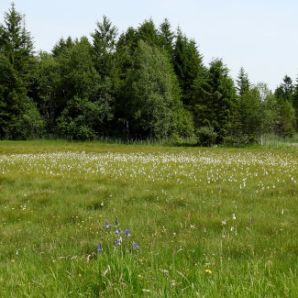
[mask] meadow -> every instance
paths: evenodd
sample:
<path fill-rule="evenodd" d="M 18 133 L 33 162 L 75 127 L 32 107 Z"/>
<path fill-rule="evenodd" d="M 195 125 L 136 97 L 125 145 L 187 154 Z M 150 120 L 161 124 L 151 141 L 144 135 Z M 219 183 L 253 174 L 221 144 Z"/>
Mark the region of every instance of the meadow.
<path fill-rule="evenodd" d="M 298 146 L 235 148 L 208 148 L 113 144 L 92 142 L 88 143 L 75 143 L 60 141 L 31 141 L 27 142 L 0 142 L 0 297 L 298 297 Z"/>

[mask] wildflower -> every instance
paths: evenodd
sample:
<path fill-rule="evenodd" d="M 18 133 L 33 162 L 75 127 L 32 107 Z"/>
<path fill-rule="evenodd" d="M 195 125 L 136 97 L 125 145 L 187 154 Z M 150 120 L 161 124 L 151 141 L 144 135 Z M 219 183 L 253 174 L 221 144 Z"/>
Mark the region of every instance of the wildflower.
<path fill-rule="evenodd" d="M 140 250 L 140 247 L 138 243 L 134 242 L 133 242 L 132 246 L 133 250 Z"/>
<path fill-rule="evenodd" d="M 106 222 L 104 225 L 104 227 L 107 231 L 108 230 L 111 228 L 111 224 L 110 224 Z"/>
<path fill-rule="evenodd" d="M 212 272 L 211 270 L 207 268 L 206 270 L 205 268 L 205 273 L 210 274 L 211 276 Z"/>
<path fill-rule="evenodd" d="M 97 253 L 101 253 L 103 249 L 101 244 L 98 244 L 97 247 Z"/>
<path fill-rule="evenodd" d="M 232 219 L 235 220 L 236 220 L 236 216 L 234 212 L 232 215 Z"/>
<path fill-rule="evenodd" d="M 116 229 L 115 232 L 116 235 L 120 235 L 121 232 L 120 229 Z"/>
<path fill-rule="evenodd" d="M 122 242 L 122 238 L 120 237 L 114 241 L 114 245 L 117 246 L 121 246 Z"/>
<path fill-rule="evenodd" d="M 125 229 L 124 233 L 126 237 L 130 237 L 131 235 L 131 233 L 129 229 Z"/>

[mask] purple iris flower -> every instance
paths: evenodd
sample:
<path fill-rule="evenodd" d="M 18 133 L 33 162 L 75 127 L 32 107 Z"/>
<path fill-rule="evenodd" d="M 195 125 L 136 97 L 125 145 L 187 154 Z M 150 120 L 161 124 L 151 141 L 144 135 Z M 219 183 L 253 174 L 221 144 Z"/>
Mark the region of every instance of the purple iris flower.
<path fill-rule="evenodd" d="M 133 250 L 140 250 L 140 247 L 138 243 L 135 242 L 134 241 L 132 246 Z"/>
<path fill-rule="evenodd" d="M 129 229 L 125 229 L 124 232 L 125 236 L 130 237 L 131 235 L 131 233 Z"/>
<path fill-rule="evenodd" d="M 97 253 L 101 253 L 103 250 L 102 246 L 103 245 L 99 244 L 97 246 Z"/>

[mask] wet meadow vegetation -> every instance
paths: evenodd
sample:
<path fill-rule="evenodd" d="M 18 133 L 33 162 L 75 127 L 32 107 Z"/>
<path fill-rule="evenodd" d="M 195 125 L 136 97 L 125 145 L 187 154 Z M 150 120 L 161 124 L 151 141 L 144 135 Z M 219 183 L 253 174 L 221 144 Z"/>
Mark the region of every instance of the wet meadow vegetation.
<path fill-rule="evenodd" d="M 125 145 L 94 142 L 86 143 L 74 143 L 62 141 L 0 142 L 0 218 L 1 222 L 0 239 L 0 297 L 223 297 L 295 297 L 298 292 L 298 229 L 298 156 L 296 147 L 207 148 L 148 145 Z"/>

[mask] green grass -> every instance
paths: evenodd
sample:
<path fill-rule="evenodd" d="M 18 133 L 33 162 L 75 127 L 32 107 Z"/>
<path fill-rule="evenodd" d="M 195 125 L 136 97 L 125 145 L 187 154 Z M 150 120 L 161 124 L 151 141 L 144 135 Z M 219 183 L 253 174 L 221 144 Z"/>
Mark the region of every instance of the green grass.
<path fill-rule="evenodd" d="M 0 142 L 0 297 L 298 297 L 298 148 L 294 146 L 275 147 L 229 148 L 209 148 L 175 147 L 152 145 L 128 145 L 93 142 L 87 143 L 56 141 L 32 141 L 28 142 Z M 123 243 L 119 248 L 112 243 L 117 237 L 114 233 L 115 226 L 111 231 L 104 229 L 105 222 L 113 223 L 118 218 L 121 229 L 130 228 L 132 235 L 129 239 L 122 235 Z M 140 245 L 140 250 L 131 250 L 133 240 Z M 103 252 L 97 253 L 98 243 L 103 245 Z"/>

